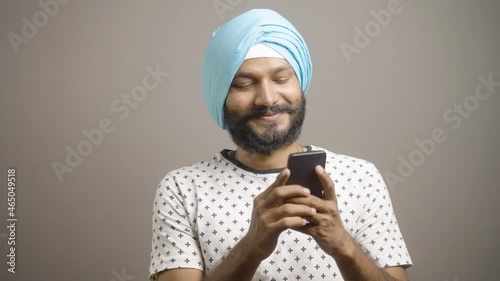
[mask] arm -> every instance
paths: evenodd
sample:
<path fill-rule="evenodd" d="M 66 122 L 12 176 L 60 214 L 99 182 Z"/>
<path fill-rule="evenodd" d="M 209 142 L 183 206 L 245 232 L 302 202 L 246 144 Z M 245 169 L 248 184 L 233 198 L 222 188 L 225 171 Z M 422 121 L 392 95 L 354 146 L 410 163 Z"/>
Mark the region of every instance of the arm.
<path fill-rule="evenodd" d="M 333 181 L 325 170 L 320 166 L 316 166 L 316 172 L 321 180 L 324 190 L 324 195 L 322 199 L 312 196 L 305 198 L 295 198 L 288 201 L 298 204 L 306 204 L 317 209 L 317 214 L 311 218 L 310 224 L 297 229 L 302 232 L 311 235 L 325 252 L 334 258 L 340 270 L 343 277 L 346 281 L 407 281 L 406 272 L 403 267 L 394 267 L 385 269 L 378 267 L 374 261 L 366 254 L 362 250 L 358 244 L 343 227 L 338 208 L 334 185 Z"/>
<path fill-rule="evenodd" d="M 249 281 L 258 267 L 260 260 L 252 256 L 246 241 L 242 240 L 235 247 L 226 258 L 224 262 L 211 274 L 205 279 L 203 279 L 203 272 L 196 269 L 174 269 L 161 272 L 158 277 L 158 281 L 183 281 L 187 280 L 192 281 L 225 280 L 219 278 L 231 278 L 228 276 L 246 276 Z M 371 259 L 364 254 L 355 242 L 356 248 L 351 258 L 347 257 L 341 260 L 337 260 L 338 265 L 342 272 L 342 274 L 346 280 L 382 280 L 409 281 L 405 269 L 401 267 L 390 267 L 383 270 L 378 269 Z"/>
<path fill-rule="evenodd" d="M 309 190 L 297 185 L 285 186 L 290 174 L 289 170 L 285 169 L 278 176 L 276 181 L 254 199 L 253 209 L 251 223 L 247 233 L 216 269 L 208 273 L 204 281 L 228 281 L 239 280 L 244 281 L 252 279 L 260 263 L 270 255 L 276 247 L 279 235 L 285 230 L 291 228 L 303 227 L 306 223 L 305 217 L 310 217 L 314 214 L 314 210 L 307 206 L 302 204 L 282 204 L 290 198 L 296 198 L 307 197 L 311 194 Z"/>
<path fill-rule="evenodd" d="M 241 240 L 216 269 L 208 273 L 204 281 L 212 281 L 235 280 L 240 280 L 242 281 L 251 280 L 255 273 L 262 259 L 255 255 L 252 250 L 252 246 L 246 237 Z"/>
<path fill-rule="evenodd" d="M 153 281 L 164 280 L 172 281 L 183 280 L 201 281 L 203 276 L 203 265 L 202 254 L 195 239 L 196 235 L 195 231 L 191 228 L 187 227 L 192 219 L 182 206 L 186 205 L 186 201 L 190 196 L 183 196 L 179 188 L 180 184 L 172 171 L 162 179 L 156 190 L 153 207 L 152 218 L 152 239 L 151 256 L 149 272 L 150 273 L 149 280 Z M 190 253 L 187 255 L 182 253 Z"/>
<path fill-rule="evenodd" d="M 339 268 L 342 270 L 342 274 L 346 280 L 386 280 L 409 281 L 405 269 L 401 267 L 390 267 L 383 270 L 378 269 L 373 263 L 361 250 L 358 245 L 356 252 L 355 257 L 351 258 L 346 258 L 338 263 Z M 218 276 L 250 276 L 250 280 L 259 264 L 259 260 L 251 257 L 250 253 L 245 245 L 242 239 L 226 258 L 226 262 L 220 265 L 214 273 L 204 280 L 220 280 Z M 173 269 L 161 272 L 158 277 L 158 281 L 203 281 L 203 272 L 196 269 Z"/>
<path fill-rule="evenodd" d="M 187 281 L 185 280 L 194 281 L 202 281 L 203 279 L 203 272 L 197 269 L 194 269 L 182 268 L 180 269 L 174 269 L 162 271 L 158 276 L 158 281 Z"/>
<path fill-rule="evenodd" d="M 185 281 L 187 280 L 192 281 L 227 280 L 251 280 L 261 261 L 260 259 L 252 255 L 251 247 L 244 237 L 234 248 L 219 266 L 212 272 L 208 273 L 204 279 L 202 271 L 195 269 L 186 269 L 188 268 L 166 270 L 160 273 L 158 277 L 158 281 Z"/>
<path fill-rule="evenodd" d="M 379 281 L 408 281 L 405 269 L 399 266 L 382 269 L 376 266 L 373 260 L 364 253 L 356 242 L 346 233 L 348 237 L 346 238 L 351 242 L 348 242 L 350 250 L 347 251 L 348 254 L 344 256 L 339 256 L 335 258 L 342 275 L 346 281 L 351 280 L 356 280 L 360 281 L 364 280 Z"/>
<path fill-rule="evenodd" d="M 251 223 L 247 233 L 235 246 L 216 268 L 204 274 L 201 270 L 184 268 L 167 270 L 160 273 L 157 281 L 228 281 L 239 280 L 243 281 L 252 279 L 257 269 L 262 261 L 272 254 L 276 247 L 279 236 L 285 229 L 303 227 L 306 223 L 304 217 L 308 218 L 312 216 L 315 211 L 306 205 L 289 203 L 283 204 L 286 201 L 291 198 L 307 197 L 311 194 L 309 190 L 297 185 L 285 186 L 290 174 L 290 170 L 286 169 L 277 177 L 276 181 L 254 199 L 253 209 Z"/>

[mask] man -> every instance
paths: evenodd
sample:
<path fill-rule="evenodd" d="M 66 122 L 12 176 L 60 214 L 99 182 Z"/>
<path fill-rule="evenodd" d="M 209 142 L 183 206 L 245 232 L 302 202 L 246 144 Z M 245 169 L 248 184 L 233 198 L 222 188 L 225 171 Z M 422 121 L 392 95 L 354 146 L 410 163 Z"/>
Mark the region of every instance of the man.
<path fill-rule="evenodd" d="M 308 50 L 303 39 L 295 28 L 285 19 L 271 10 L 252 10 L 235 18 L 218 29 L 212 36 L 203 60 L 202 81 L 205 100 L 213 118 L 221 128 L 228 130 L 237 148 L 233 151 L 224 150 L 211 159 L 169 172 L 158 187 L 153 208 L 153 240 L 149 280 L 172 281 L 229 280 L 408 280 L 404 269 L 412 264 L 394 214 L 387 189 L 380 174 L 373 164 L 363 160 L 330 152 L 315 146 L 302 146 L 297 142 L 304 119 L 306 102 L 305 96 L 311 78 L 312 68 Z M 315 171 L 323 186 L 323 198 L 313 197 L 307 187 L 286 184 L 291 172 L 286 167 L 288 154 L 308 150 L 324 150 L 327 154 L 326 167 L 316 166 Z"/>

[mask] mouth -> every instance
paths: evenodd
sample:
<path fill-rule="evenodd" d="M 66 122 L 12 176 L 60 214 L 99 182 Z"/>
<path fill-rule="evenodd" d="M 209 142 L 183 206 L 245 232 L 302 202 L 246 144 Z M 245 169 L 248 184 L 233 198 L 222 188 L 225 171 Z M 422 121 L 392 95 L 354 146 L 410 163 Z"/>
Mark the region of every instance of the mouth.
<path fill-rule="evenodd" d="M 272 122 L 277 121 L 281 114 L 280 112 L 269 112 L 267 113 L 266 113 L 257 118 L 259 120 L 261 120 L 267 122 Z"/>

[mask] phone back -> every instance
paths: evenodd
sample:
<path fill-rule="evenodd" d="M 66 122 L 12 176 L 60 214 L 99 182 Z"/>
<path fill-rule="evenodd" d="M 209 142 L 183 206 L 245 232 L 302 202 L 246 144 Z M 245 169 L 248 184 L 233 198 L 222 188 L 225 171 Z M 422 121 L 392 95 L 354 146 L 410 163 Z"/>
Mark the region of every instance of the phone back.
<path fill-rule="evenodd" d="M 315 166 L 320 165 L 325 168 L 326 155 L 324 151 L 312 151 L 308 152 L 294 153 L 289 155 L 288 162 L 288 169 L 292 172 L 288 180 L 287 184 L 295 184 L 300 185 L 306 187 L 310 189 L 312 194 L 320 198 L 322 197 L 322 193 L 323 189 L 321 182 L 315 171 Z"/>

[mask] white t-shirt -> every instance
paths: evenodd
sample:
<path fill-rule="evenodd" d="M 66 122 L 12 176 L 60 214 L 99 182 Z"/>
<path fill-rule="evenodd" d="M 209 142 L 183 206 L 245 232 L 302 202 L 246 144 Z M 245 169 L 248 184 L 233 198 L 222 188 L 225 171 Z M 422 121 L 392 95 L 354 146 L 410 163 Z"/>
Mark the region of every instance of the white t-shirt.
<path fill-rule="evenodd" d="M 218 266 L 224 258 L 247 232 L 251 219 L 254 198 L 274 182 L 281 169 L 258 171 L 244 166 L 231 157 L 229 150 L 224 150 L 211 159 L 169 172 L 160 183 L 156 192 L 153 210 L 153 236 L 149 280 L 156 280 L 156 273 L 173 268 L 194 268 L 208 272 Z M 388 191 L 380 174 L 372 163 L 348 156 L 336 154 L 315 146 L 309 146 L 313 150 L 323 150 L 327 152 L 326 169 L 334 181 L 340 215 L 345 228 L 360 245 L 363 251 L 373 258 L 379 267 L 400 266 L 407 267 L 413 265 L 394 214 Z M 285 230 L 280 236 L 274 252 L 260 264 L 252 280 L 343 280 L 339 270 L 334 259 L 322 251 L 312 237 L 294 230 Z"/>

